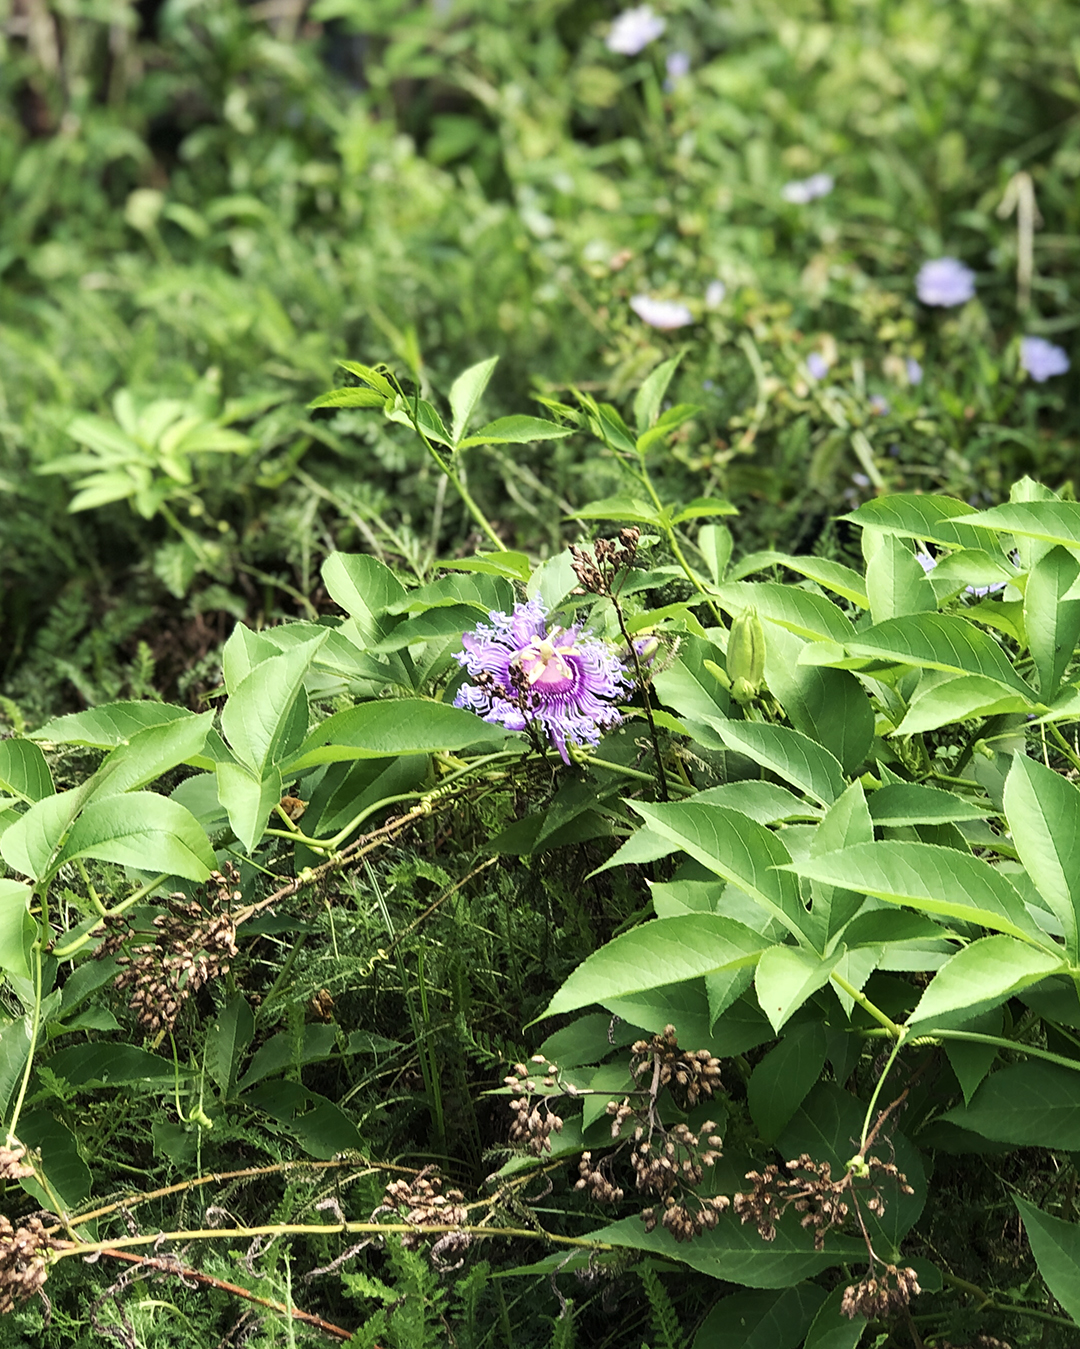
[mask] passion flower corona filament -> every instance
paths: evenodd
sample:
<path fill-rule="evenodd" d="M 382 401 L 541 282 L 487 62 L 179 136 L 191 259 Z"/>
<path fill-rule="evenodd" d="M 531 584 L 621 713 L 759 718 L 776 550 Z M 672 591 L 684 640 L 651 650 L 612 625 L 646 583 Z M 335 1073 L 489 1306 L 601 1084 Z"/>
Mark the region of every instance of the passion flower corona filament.
<path fill-rule="evenodd" d="M 548 627 L 546 610 L 541 600 L 536 599 L 517 605 L 510 615 L 492 611 L 489 624 L 481 624 L 462 638 L 463 650 L 454 657 L 473 679 L 459 690 L 454 705 L 473 711 L 487 721 L 520 732 L 532 724 L 540 726 L 567 764 L 569 744 L 596 746 L 603 731 L 619 724 L 621 717 L 613 702 L 630 684 L 618 652 L 603 640 L 583 635 L 579 624 L 567 629 Z"/>

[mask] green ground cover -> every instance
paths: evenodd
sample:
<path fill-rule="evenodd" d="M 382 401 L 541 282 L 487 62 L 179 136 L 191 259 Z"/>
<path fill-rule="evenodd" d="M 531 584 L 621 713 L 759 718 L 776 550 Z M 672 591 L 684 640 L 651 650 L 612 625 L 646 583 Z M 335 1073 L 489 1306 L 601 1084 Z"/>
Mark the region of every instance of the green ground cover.
<path fill-rule="evenodd" d="M 623 15 L 608 0 L 326 0 L 246 6 L 227 0 L 0 0 L 0 967 L 0 1099 L 11 1134 L 40 1153 L 33 1178 L 9 1162 L 6 1211 L 17 1227 L 41 1204 L 70 1220 L 45 1291 L 0 1319 L 0 1345 L 308 1345 L 349 1329 L 359 1345 L 547 1346 L 1065 1349 L 1077 1336 L 1076 1111 L 1078 802 L 1076 374 L 1067 368 L 1080 315 L 1080 67 L 1073 8 L 1046 0 L 722 4 L 680 0 Z M 530 599 L 546 605 L 548 622 L 510 643 L 520 724 L 455 657 L 467 633 Z M 571 732 L 544 701 L 582 650 L 614 673 Z M 636 1124 L 688 1170 L 662 1185 L 631 1134 Z M 0 1300 L 37 1268 L 6 1259 L 0 1232 Z M 806 1152 L 811 1169 L 767 1170 Z"/>

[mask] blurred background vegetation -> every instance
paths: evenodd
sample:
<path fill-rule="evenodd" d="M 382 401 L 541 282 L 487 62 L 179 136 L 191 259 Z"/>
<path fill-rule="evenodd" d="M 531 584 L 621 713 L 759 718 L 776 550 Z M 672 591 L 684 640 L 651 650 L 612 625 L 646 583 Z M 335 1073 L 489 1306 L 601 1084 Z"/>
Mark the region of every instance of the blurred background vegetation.
<path fill-rule="evenodd" d="M 415 369 L 437 399 L 466 364 L 501 355 L 484 412 L 541 411 L 530 396 L 564 397 L 570 383 L 618 404 L 660 357 L 686 349 L 672 397 L 702 405 L 660 471 L 682 495 L 727 494 L 739 507 L 737 545 L 836 551 L 830 516 L 882 488 L 944 491 L 988 503 L 1024 471 L 1067 489 L 1078 431 L 1074 375 L 1035 384 L 1018 367 L 1019 336 L 1038 333 L 1068 347 L 1080 316 L 1075 278 L 1080 236 L 1080 45 L 1073 6 L 1050 0 L 777 0 L 750 5 L 675 0 L 656 6 L 666 30 L 634 56 L 608 50 L 613 0 L 261 0 L 0 0 L 0 492 L 3 498 L 0 680 L 31 717 L 128 692 L 195 700 L 212 677 L 213 650 L 234 621 L 319 609 L 318 561 L 332 547 L 368 549 L 422 576 L 446 552 L 471 547 L 467 523 L 441 490 L 411 433 L 360 411 L 313 418 L 304 405 L 331 382 L 337 357 Z M 472 487 L 510 544 L 542 556 L 567 538 L 567 511 L 615 487 L 617 470 L 599 446 L 578 435 L 552 445 L 492 448 L 471 465 Z M 913 279 L 922 261 L 947 253 L 976 272 L 976 299 L 953 310 L 919 305 Z M 693 321 L 670 333 L 648 327 L 627 303 L 637 293 L 684 303 Z M 783 185 L 821 172 L 836 179 L 833 191 L 805 204 L 784 199 Z"/>

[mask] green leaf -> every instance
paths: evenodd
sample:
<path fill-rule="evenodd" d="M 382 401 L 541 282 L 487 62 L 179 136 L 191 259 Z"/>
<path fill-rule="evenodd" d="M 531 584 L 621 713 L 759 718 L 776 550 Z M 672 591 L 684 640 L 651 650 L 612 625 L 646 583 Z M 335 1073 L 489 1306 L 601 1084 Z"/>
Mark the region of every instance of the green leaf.
<path fill-rule="evenodd" d="M 1047 1215 L 1017 1195 L 1012 1197 L 1022 1217 L 1033 1256 L 1046 1285 L 1068 1315 L 1080 1324 L 1080 1225 Z"/>
<path fill-rule="evenodd" d="M 858 844 L 873 842 L 873 826 L 862 786 L 858 781 L 851 784 L 831 806 L 812 836 L 809 856 L 818 856 Z M 811 913 L 812 929 L 818 949 L 826 950 L 830 941 L 863 906 L 863 896 L 857 893 L 814 881 L 811 886 L 813 900 Z"/>
<path fill-rule="evenodd" d="M 801 1344 L 825 1296 L 824 1291 L 809 1283 L 802 1283 L 782 1290 L 740 1291 L 722 1298 L 713 1308 L 697 1330 L 693 1349 L 794 1349 Z"/>
<path fill-rule="evenodd" d="M 769 1144 L 776 1140 L 821 1075 L 828 1048 L 828 1034 L 822 1022 L 814 1021 L 792 1027 L 776 1047 L 764 1056 L 754 1069 L 747 1086 L 747 1106 L 762 1139 Z"/>
<path fill-rule="evenodd" d="M 989 1139 L 1019 1146 L 1033 1146 L 1074 1151 L 1080 1150 L 1080 1075 L 1075 1071 L 1051 1063 L 1028 1061 L 1007 1066 L 993 1073 L 980 1087 L 969 1105 L 954 1108 L 942 1115 L 941 1119 Z"/>
<path fill-rule="evenodd" d="M 919 842 L 885 841 L 861 844 L 819 857 L 809 857 L 784 868 L 797 874 L 930 913 L 957 918 L 1028 940 L 1045 949 L 1052 949 L 1052 942 L 1029 917 L 1021 896 L 1002 873 L 980 858 L 954 849 Z"/>
<path fill-rule="evenodd" d="M 19 1127 L 19 1138 L 27 1147 L 41 1152 L 41 1166 L 53 1195 L 31 1177 L 21 1181 L 22 1188 L 35 1197 L 42 1206 L 51 1211 L 56 1212 L 56 1200 L 64 1210 L 74 1209 L 91 1191 L 92 1175 L 81 1155 L 76 1137 L 64 1123 L 45 1110 L 35 1110 L 22 1116 Z"/>
<path fill-rule="evenodd" d="M 847 645 L 855 638 L 855 629 L 845 614 L 827 598 L 796 586 L 773 582 L 729 582 L 716 588 L 715 595 L 722 607 L 734 616 L 740 615 L 748 608 L 754 608 L 761 619 L 774 623 L 808 640 L 828 640 Z"/>
<path fill-rule="evenodd" d="M 63 839 L 85 796 L 85 792 L 72 790 L 45 797 L 32 806 L 0 835 L 0 852 L 8 866 L 17 872 L 36 880 L 45 879 L 55 868 L 54 859 Z"/>
<path fill-rule="evenodd" d="M 428 440 L 433 441 L 448 448 L 453 448 L 449 434 L 438 412 L 430 402 L 421 398 L 403 397 L 398 395 L 393 404 L 384 407 L 384 415 L 388 420 L 409 427 Z"/>
<path fill-rule="evenodd" d="M 729 1212 L 722 1215 L 715 1229 L 707 1230 L 690 1242 L 680 1243 L 660 1224 L 651 1232 L 647 1232 L 639 1216 L 632 1216 L 588 1234 L 595 1240 L 664 1256 L 719 1279 L 753 1288 L 787 1288 L 826 1269 L 864 1258 L 865 1243 L 850 1238 L 830 1237 L 825 1251 L 814 1252 L 811 1235 L 800 1228 L 795 1214 L 790 1214 L 777 1224 L 777 1235 L 769 1244 L 762 1241 L 752 1223 L 742 1225 L 737 1216 Z"/>
<path fill-rule="evenodd" d="M 838 760 L 845 772 L 854 773 L 863 763 L 871 745 L 875 727 L 873 708 L 859 680 L 848 671 L 799 663 L 799 657 L 806 644 L 801 638 L 773 624 L 766 637 L 765 679 L 769 690 L 781 705 L 794 728 L 818 743 Z"/>
<path fill-rule="evenodd" d="M 967 619 L 954 614 L 926 613 L 890 619 L 858 634 L 854 640 L 848 640 L 845 645 L 852 654 L 883 660 L 905 663 L 916 667 L 985 676 L 1034 700 L 1033 690 L 1016 673 L 1007 655 L 990 635 Z"/>
<path fill-rule="evenodd" d="M 954 522 L 959 518 L 971 519 L 970 507 L 966 503 L 938 494 L 918 494 L 910 493 L 878 498 L 866 503 L 855 511 L 841 518 L 858 525 L 882 530 L 903 537 L 955 547 L 982 548 L 986 546 L 986 535 L 965 524 L 959 526 Z"/>
<path fill-rule="evenodd" d="M 660 520 L 660 514 L 653 506 L 639 499 L 628 496 L 614 496 L 591 503 L 586 507 L 573 513 L 569 518 L 584 519 L 611 520 L 617 522 L 628 522 L 656 526 Z"/>
<path fill-rule="evenodd" d="M 728 501 L 723 499 L 707 497 L 693 499 L 677 511 L 672 520 L 673 525 L 681 524 L 693 519 L 735 515 L 739 513 L 738 508 Z"/>
<path fill-rule="evenodd" d="M 731 532 L 726 526 L 709 524 L 701 527 L 698 533 L 696 543 L 698 549 L 706 563 L 710 577 L 714 585 L 718 586 L 722 583 L 733 549 L 733 538 Z"/>
<path fill-rule="evenodd" d="M 234 693 L 242 681 L 257 666 L 281 654 L 281 648 L 264 633 L 257 633 L 242 623 L 237 623 L 222 649 L 222 669 L 225 686 L 229 694 Z"/>
<path fill-rule="evenodd" d="M 874 622 L 880 623 L 893 618 L 920 613 L 937 611 L 937 600 L 934 589 L 913 552 L 894 535 L 888 534 L 882 537 L 880 544 L 868 563 L 866 574 L 866 589 Z"/>
<path fill-rule="evenodd" d="M 669 839 L 706 867 L 748 894 L 771 916 L 776 918 L 790 931 L 802 939 L 810 924 L 810 917 L 803 906 L 795 879 L 777 868 L 790 861 L 790 856 L 777 835 L 736 810 L 692 801 L 667 804 L 647 804 L 634 801 L 631 807 L 643 817 L 652 831 Z"/>
<path fill-rule="evenodd" d="M 173 1061 L 124 1043 L 99 1041 L 92 1043 L 72 1045 L 55 1053 L 46 1061 L 49 1068 L 76 1088 L 87 1090 L 124 1085 L 172 1085 L 178 1073 Z M 192 1073 L 181 1066 L 178 1071 L 181 1078 L 191 1077 Z"/>
<path fill-rule="evenodd" d="M 1080 789 L 1061 775 L 1022 753 L 1015 753 L 1004 789 L 1004 806 L 1011 834 L 1020 859 L 1043 899 L 1062 925 L 1069 954 L 1075 963 L 1080 955 Z"/>
<path fill-rule="evenodd" d="M 755 975 L 755 987 L 760 1004 L 776 1033 L 802 1004 L 828 981 L 839 955 L 823 958 L 808 949 L 777 945 L 765 950 L 759 959 Z"/>
<path fill-rule="evenodd" d="M 1056 546 L 1029 571 L 1024 598 L 1024 617 L 1029 649 L 1038 673 L 1040 698 L 1048 704 L 1057 693 L 1062 677 L 1074 654 L 1080 634 L 1080 599 L 1065 599 L 1080 573 L 1080 562 L 1062 547 Z"/>
<path fill-rule="evenodd" d="M 0 1113 L 5 1119 L 9 1118 L 8 1107 L 24 1072 L 30 1048 L 31 1022 L 31 1012 L 0 1027 Z"/>
<path fill-rule="evenodd" d="M 869 814 L 875 825 L 886 827 L 902 827 L 920 824 L 935 824 L 983 819 L 994 811 L 991 802 L 967 799 L 955 793 L 924 785 L 902 782 L 891 782 L 870 793 L 868 800 Z"/>
<path fill-rule="evenodd" d="M 91 796 L 98 799 L 131 791 L 144 786 L 181 764 L 189 763 L 202 754 L 207 737 L 213 728 L 214 715 L 213 711 L 148 727 L 132 736 L 130 740 L 112 751 L 93 776 Z"/>
<path fill-rule="evenodd" d="M 678 355 L 660 364 L 645 378 L 635 397 L 633 408 L 637 433 L 640 436 L 656 422 L 665 395 L 676 370 L 685 353 L 681 352 Z"/>
<path fill-rule="evenodd" d="M 734 920 L 711 914 L 690 914 L 683 916 L 649 922 L 620 935 L 585 959 L 562 985 L 543 1015 L 550 1016 L 690 979 L 722 969 L 740 967 L 753 963 L 766 943 L 760 935 Z"/>
<path fill-rule="evenodd" d="M 816 1315 L 805 1342 L 804 1349 L 857 1349 L 865 1328 L 865 1321 L 859 1316 L 852 1318 L 843 1313 L 841 1305 L 846 1290 L 842 1284 L 830 1293 Z"/>
<path fill-rule="evenodd" d="M 472 366 L 459 375 L 451 387 L 449 398 L 452 416 L 451 439 L 455 445 L 461 440 L 477 404 L 487 387 L 499 358 L 495 356 Z"/>
<path fill-rule="evenodd" d="M 973 1015 L 998 1005 L 1022 989 L 1054 973 L 1063 972 L 1067 965 L 1064 959 L 1006 935 L 995 935 L 974 941 L 951 957 L 933 978 L 908 1020 L 908 1024 L 929 1022 L 938 1025 L 956 1025 L 957 1017 L 948 1015 L 966 1009 Z"/>
<path fill-rule="evenodd" d="M 84 414 L 75 417 L 66 428 L 66 433 L 78 442 L 87 446 L 100 455 L 105 461 L 122 462 L 130 458 L 140 459 L 144 453 L 138 443 L 112 422 L 92 414 Z"/>
<path fill-rule="evenodd" d="M 11 879 L 0 879 L 0 970 L 29 979 L 31 974 L 27 953 L 27 924 L 36 932 L 36 923 L 28 919 L 28 913 L 31 891 L 29 886 Z"/>
<path fill-rule="evenodd" d="M 782 778 L 823 806 L 829 806 L 844 790 L 843 769 L 835 757 L 804 734 L 778 725 L 762 723 L 726 721 L 706 716 L 707 723 L 714 728 L 730 750 L 743 754 Z"/>
<path fill-rule="evenodd" d="M 434 565 L 445 570 L 481 573 L 505 577 L 510 580 L 522 583 L 526 582 L 532 573 L 532 565 L 526 554 L 509 550 L 497 553 L 482 553 L 470 558 L 441 560 Z"/>
<path fill-rule="evenodd" d="M 986 532 L 1003 533 L 1018 538 L 1033 538 L 1052 545 L 1060 545 L 1066 548 L 1080 548 L 1080 503 L 1060 500 L 1040 500 L 1025 502 L 1012 502 L 961 517 L 962 526 L 972 531 L 984 541 L 973 546 L 985 546 Z"/>
<path fill-rule="evenodd" d="M 861 608 L 869 608 L 869 602 L 863 577 L 853 569 L 837 562 L 811 556 L 795 556 L 769 550 L 749 554 L 732 570 L 730 580 L 735 581 L 774 566 L 783 566 L 821 585 Z"/>
<path fill-rule="evenodd" d="M 477 432 L 461 441 L 457 448 L 464 449 L 474 446 L 493 444 L 521 444 L 565 438 L 575 433 L 576 429 L 532 416 L 518 414 L 500 418 L 480 428 Z"/>
<path fill-rule="evenodd" d="M 307 701 L 303 686 L 306 674 L 324 639 L 320 637 L 299 645 L 254 667 L 229 697 L 221 713 L 221 730 L 237 757 L 260 779 L 270 766 L 277 764 L 296 750 L 307 729 L 308 716 Z"/>
<path fill-rule="evenodd" d="M 705 662 L 710 660 L 719 665 L 724 658 L 714 644 L 705 639 L 689 636 L 683 640 L 676 659 L 653 676 L 653 686 L 661 702 L 685 720 L 692 722 L 705 715 L 726 716 L 730 708 L 730 699 L 726 691 L 707 668 Z"/>
<path fill-rule="evenodd" d="M 281 826 L 280 818 L 271 820 L 271 813 L 282 798 L 283 786 L 281 772 L 274 766 L 267 767 L 261 776 L 254 773 L 243 764 L 225 762 L 215 765 L 218 800 L 227 813 L 232 829 L 250 856 L 269 825 Z"/>
<path fill-rule="evenodd" d="M 60 717 L 48 722 L 32 734 L 32 740 L 56 744 L 71 744 L 100 749 L 111 749 L 125 743 L 145 728 L 196 715 L 181 707 L 150 701 L 131 700 L 104 704 L 86 711 Z"/>
<path fill-rule="evenodd" d="M 367 366 L 357 362 L 340 359 L 337 363 L 339 367 L 359 378 L 372 387 L 385 398 L 392 398 L 396 396 L 396 391 L 388 378 L 378 368 Z"/>
<path fill-rule="evenodd" d="M 979 675 L 965 675 L 926 684 L 921 683 L 904 717 L 892 734 L 906 736 L 973 719 L 1030 710 L 1034 703 L 1034 695 L 1015 692 L 994 679 Z"/>
<path fill-rule="evenodd" d="M 501 727 L 486 723 L 473 713 L 450 705 L 421 699 L 395 699 L 365 703 L 332 715 L 310 734 L 292 759 L 282 767 L 286 776 L 318 764 L 357 759 L 459 750 L 478 743 L 507 738 L 512 734 Z"/>
<path fill-rule="evenodd" d="M 378 641 L 385 637 L 397 620 L 387 620 L 383 613 L 388 605 L 405 597 L 405 589 L 386 565 L 365 554 L 332 553 L 322 565 L 321 575 L 330 597 L 349 614 L 362 638 L 368 641 Z"/>
<path fill-rule="evenodd" d="M 238 1078 L 241 1064 L 253 1037 L 255 1025 L 254 1016 L 242 993 L 236 992 L 211 1027 L 207 1035 L 204 1061 L 208 1074 L 218 1087 L 223 1097 L 227 1099 Z"/>
<path fill-rule="evenodd" d="M 110 797 L 90 802 L 76 820 L 49 871 L 54 871 L 62 864 L 80 857 L 91 857 L 152 872 L 162 872 L 197 881 L 204 881 L 216 864 L 214 853 L 201 826 L 183 806 L 168 798 L 145 792 L 130 792 L 121 797 Z"/>
<path fill-rule="evenodd" d="M 49 768 L 43 752 L 38 744 L 26 738 L 13 738 L 0 741 L 0 792 L 13 795 L 28 803 L 32 803 L 52 794 L 55 790 Z"/>

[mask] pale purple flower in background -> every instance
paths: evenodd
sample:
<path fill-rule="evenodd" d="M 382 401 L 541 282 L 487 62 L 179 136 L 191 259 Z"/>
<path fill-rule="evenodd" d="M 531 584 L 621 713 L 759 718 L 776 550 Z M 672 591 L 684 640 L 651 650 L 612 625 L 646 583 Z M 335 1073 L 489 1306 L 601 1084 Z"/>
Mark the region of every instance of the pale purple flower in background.
<path fill-rule="evenodd" d="M 890 405 L 887 399 L 881 394 L 874 394 L 869 400 L 869 405 L 872 411 L 877 415 L 886 415 L 890 410 Z"/>
<path fill-rule="evenodd" d="M 905 368 L 908 381 L 911 386 L 917 386 L 922 382 L 923 376 L 923 369 L 920 363 L 914 357 L 907 357 L 905 363 Z"/>
<path fill-rule="evenodd" d="M 1028 336 L 1021 339 L 1020 348 L 1020 360 L 1021 366 L 1035 382 L 1045 382 L 1048 378 L 1068 372 L 1070 368 L 1070 361 L 1065 350 L 1043 338 L 1035 336 Z"/>
<path fill-rule="evenodd" d="M 965 303 L 974 296 L 974 273 L 955 257 L 946 256 L 923 263 L 916 277 L 916 289 L 919 300 L 926 305 L 945 307 L 954 307 Z"/>
<path fill-rule="evenodd" d="M 862 473 L 854 473 L 852 476 L 852 482 L 857 486 L 864 489 L 870 486 L 870 480 L 868 476 Z"/>
<path fill-rule="evenodd" d="M 996 583 L 992 583 L 985 586 L 977 586 L 969 585 L 965 587 L 965 593 L 977 598 L 983 597 L 988 594 L 997 592 L 1005 588 L 1007 582 L 1003 581 Z M 927 575 L 933 572 L 937 565 L 937 559 L 933 558 L 929 552 L 920 551 L 915 554 L 916 559 L 920 564 Z"/>
<path fill-rule="evenodd" d="M 631 297 L 629 302 L 632 309 L 643 322 L 655 328 L 666 330 L 678 328 L 693 322 L 693 316 L 688 307 L 680 302 L 671 300 L 655 299 L 647 295 L 641 294 Z"/>
<path fill-rule="evenodd" d="M 630 685 L 623 664 L 614 648 L 602 640 L 582 635 L 580 626 L 548 628 L 545 606 L 540 599 L 518 604 L 511 614 L 490 611 L 490 624 L 480 624 L 462 638 L 463 650 L 454 657 L 476 682 L 463 684 L 453 705 L 475 712 L 485 720 L 516 732 L 538 723 L 566 763 L 570 762 L 567 745 L 597 745 L 603 730 L 619 725 L 622 716 L 612 702 Z"/>
<path fill-rule="evenodd" d="M 922 550 L 915 553 L 916 559 L 922 567 L 925 573 L 928 574 L 933 571 L 937 564 L 936 560 L 929 552 Z"/>
<path fill-rule="evenodd" d="M 724 301 L 726 294 L 726 287 L 724 283 L 718 279 L 710 282 L 706 288 L 705 293 L 705 303 L 707 308 L 717 308 Z"/>
<path fill-rule="evenodd" d="M 809 376 L 815 382 L 823 379 L 827 376 L 829 369 L 829 363 L 820 352 L 811 352 L 806 359 L 806 369 Z"/>
<path fill-rule="evenodd" d="M 645 4 L 625 11 L 616 17 L 606 39 L 608 50 L 621 55 L 636 55 L 665 31 L 666 21 L 655 14 L 650 5 Z"/>
<path fill-rule="evenodd" d="M 803 180 L 791 180 L 780 189 L 782 198 L 789 203 L 803 205 L 828 194 L 834 189 L 835 181 L 832 176 L 824 173 L 819 173 Z"/>
<path fill-rule="evenodd" d="M 667 56 L 665 64 L 667 78 L 664 83 L 665 90 L 670 92 L 677 81 L 685 77 L 690 72 L 691 62 L 689 54 L 683 51 L 673 51 Z"/>

